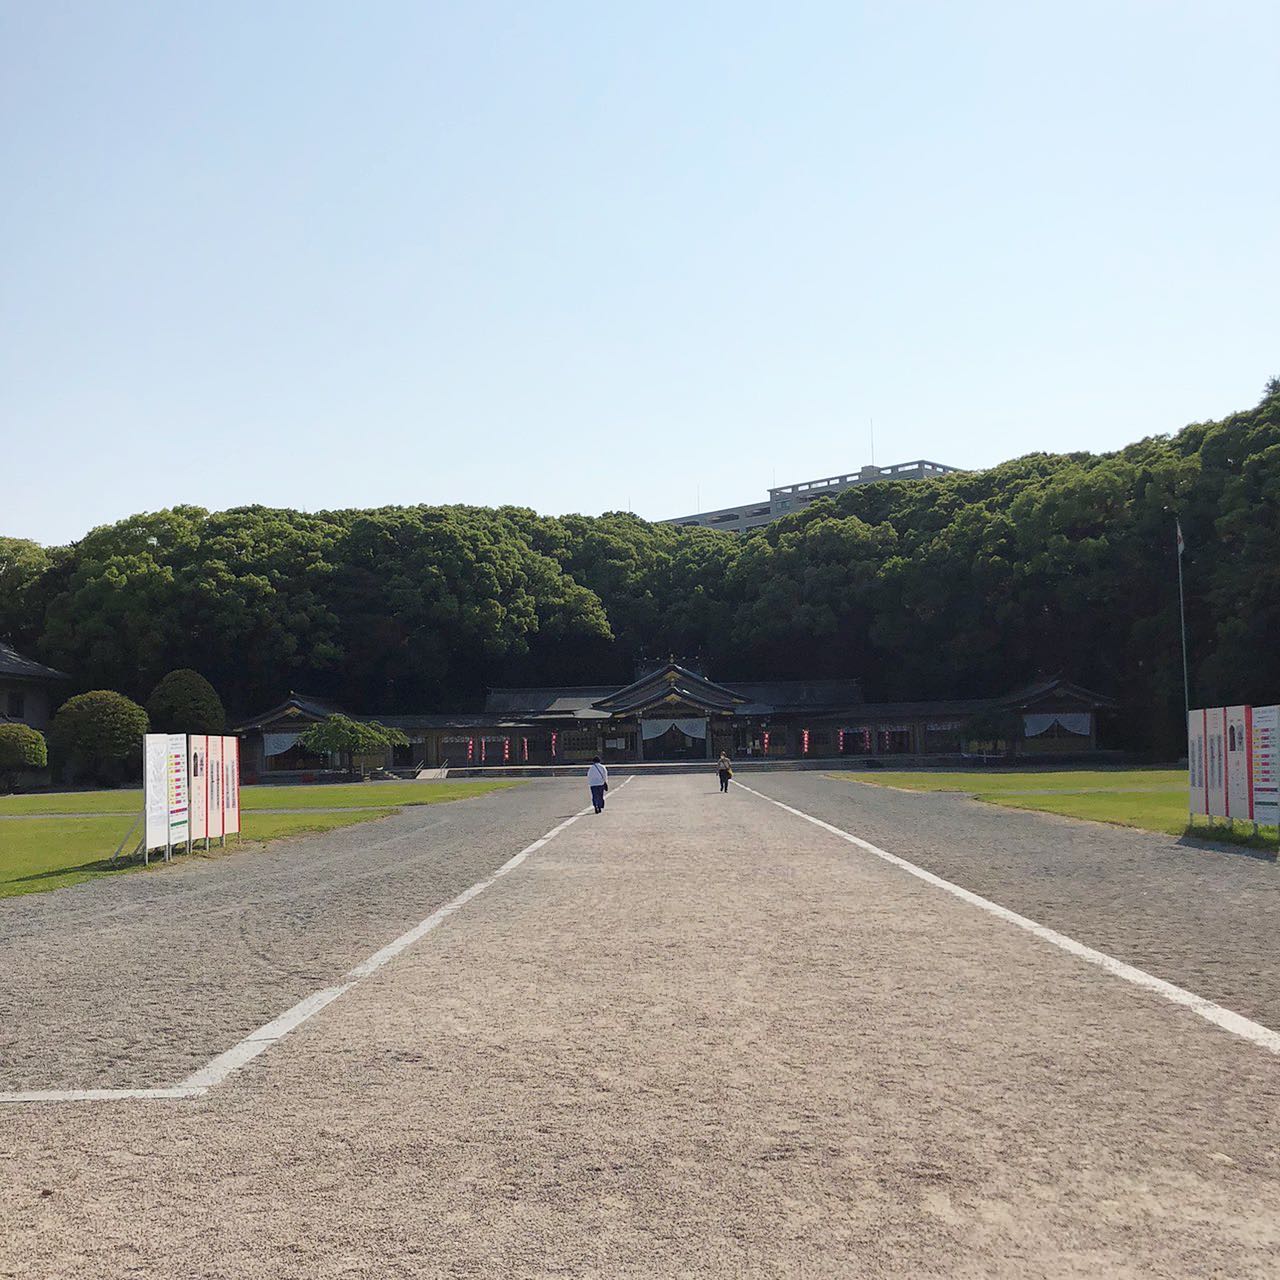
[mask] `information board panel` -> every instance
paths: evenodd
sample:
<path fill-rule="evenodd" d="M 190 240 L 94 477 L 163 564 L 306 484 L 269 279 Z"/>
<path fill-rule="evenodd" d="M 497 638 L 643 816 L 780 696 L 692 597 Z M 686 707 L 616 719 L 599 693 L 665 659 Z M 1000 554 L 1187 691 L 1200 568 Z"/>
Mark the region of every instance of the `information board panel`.
<path fill-rule="evenodd" d="M 208 838 L 208 747 L 209 739 L 207 735 L 191 735 L 188 740 L 190 799 L 190 835 L 192 840 Z"/>
<path fill-rule="evenodd" d="M 1280 705 L 1252 708 L 1252 733 L 1254 820 L 1263 825 L 1280 825 Z"/>
<path fill-rule="evenodd" d="M 1193 815 L 1204 815 L 1208 813 L 1207 785 L 1207 736 L 1206 732 L 1207 712 L 1203 709 L 1189 711 L 1187 728 L 1188 748 L 1189 811 Z"/>
<path fill-rule="evenodd" d="M 1251 708 L 1247 706 L 1234 706 L 1225 708 L 1226 784 L 1226 816 L 1249 820 L 1253 815 L 1252 785 Z"/>
<path fill-rule="evenodd" d="M 187 843 L 189 829 L 189 782 L 186 734 L 149 734 L 144 736 L 144 841 L 147 849 Z"/>
<path fill-rule="evenodd" d="M 223 745 L 224 739 L 220 736 L 211 736 L 208 740 L 208 804 L 207 835 L 209 839 L 221 838 L 225 833 L 223 823 L 224 808 L 223 801 Z"/>
<path fill-rule="evenodd" d="M 228 834 L 240 833 L 239 741 L 238 737 L 226 736 L 221 739 L 222 747 L 222 763 L 223 785 L 222 791 L 223 811 L 223 833 Z"/>
<path fill-rule="evenodd" d="M 1226 708 L 1211 708 L 1206 711 L 1205 737 L 1206 741 L 1206 786 L 1207 812 L 1211 817 L 1228 817 L 1225 760 L 1226 726 Z"/>

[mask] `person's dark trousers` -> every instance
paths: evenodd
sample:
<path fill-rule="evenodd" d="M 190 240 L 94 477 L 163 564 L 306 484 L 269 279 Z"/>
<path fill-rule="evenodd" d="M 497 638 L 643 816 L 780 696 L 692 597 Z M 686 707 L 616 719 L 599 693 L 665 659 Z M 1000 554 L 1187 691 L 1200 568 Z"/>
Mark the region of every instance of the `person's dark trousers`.
<path fill-rule="evenodd" d="M 602 812 L 605 806 L 605 788 L 602 784 L 597 786 L 591 786 L 592 801 L 596 813 Z"/>
<path fill-rule="evenodd" d="M 720 788 L 722 792 L 728 792 L 730 776 L 728 772 L 723 771 L 719 772 Z"/>

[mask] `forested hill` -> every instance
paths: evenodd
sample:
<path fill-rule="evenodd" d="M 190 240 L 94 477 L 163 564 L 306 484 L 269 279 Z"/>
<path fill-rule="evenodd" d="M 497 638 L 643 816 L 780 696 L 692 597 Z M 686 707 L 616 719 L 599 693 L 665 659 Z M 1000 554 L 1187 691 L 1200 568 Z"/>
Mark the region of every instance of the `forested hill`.
<path fill-rule="evenodd" d="M 622 682 L 639 656 L 701 655 L 720 678 L 857 675 L 874 699 L 975 695 L 1006 690 L 1043 672 L 1060 672 L 1123 701 L 1122 735 L 1135 745 L 1176 745 L 1181 703 L 1174 512 L 1182 518 L 1195 702 L 1280 702 L 1280 382 L 1276 380 L 1256 409 L 1107 454 L 1029 455 L 984 472 L 850 489 L 746 537 L 648 523 L 627 513 L 549 518 L 524 509 L 420 506 L 315 513 L 250 507 L 212 513 L 191 506 L 131 517 L 61 549 L 0 537 L 0 633 L 29 654 L 73 673 L 78 688 L 109 687 L 142 697 L 173 667 L 194 667 L 211 679 L 235 714 L 261 709 L 293 689 L 329 695 L 358 712 L 474 706 L 488 684 Z"/>

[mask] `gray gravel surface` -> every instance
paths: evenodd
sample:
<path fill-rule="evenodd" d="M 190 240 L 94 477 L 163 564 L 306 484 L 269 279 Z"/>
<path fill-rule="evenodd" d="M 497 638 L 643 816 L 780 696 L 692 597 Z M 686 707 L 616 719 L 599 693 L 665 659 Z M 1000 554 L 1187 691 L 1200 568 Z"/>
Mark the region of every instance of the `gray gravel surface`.
<path fill-rule="evenodd" d="M 280 1278 L 471 1276 L 1274 1277 L 1280 1259 L 1280 1059 L 1062 952 L 739 790 L 722 797 L 713 776 L 633 780 L 600 817 L 585 816 L 411 949 L 199 1101 L 24 1106 L 0 1113 L 0 1276 Z"/>
<path fill-rule="evenodd" d="M 0 900 L 0 1090 L 170 1085 L 299 999 L 333 980 L 581 806 L 584 786 L 562 781 L 497 792 L 484 797 L 409 808 L 384 820 L 225 854 L 185 857 L 149 870 L 39 895 Z"/>
<path fill-rule="evenodd" d="M 806 773 L 744 777 L 751 787 L 846 830 L 1037 921 L 1226 1006 L 1273 1029 L 1280 1030 L 1280 864 L 1245 850 L 1108 825 L 1004 808 L 945 793 L 912 793 Z"/>

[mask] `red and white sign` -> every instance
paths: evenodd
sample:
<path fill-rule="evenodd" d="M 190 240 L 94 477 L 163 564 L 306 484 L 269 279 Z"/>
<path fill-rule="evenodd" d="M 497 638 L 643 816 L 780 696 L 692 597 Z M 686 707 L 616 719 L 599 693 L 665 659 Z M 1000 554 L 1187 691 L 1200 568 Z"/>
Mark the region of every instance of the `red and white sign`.
<path fill-rule="evenodd" d="M 1280 707 L 1233 706 L 1192 711 L 1188 718 L 1189 812 L 1272 825 L 1280 821 Z"/>
<path fill-rule="evenodd" d="M 223 834 L 239 834 L 241 827 L 240 810 L 239 759 L 239 738 L 232 736 L 226 736 L 221 739 L 222 747 L 222 770 Z"/>
<path fill-rule="evenodd" d="M 208 745 L 210 740 L 207 735 L 189 735 L 188 740 L 190 798 L 190 834 L 192 839 L 207 839 L 208 833 Z"/>
<path fill-rule="evenodd" d="M 1251 708 L 1246 706 L 1225 707 L 1226 785 L 1227 817 L 1253 819 L 1252 783 Z"/>
<path fill-rule="evenodd" d="M 1254 820 L 1263 825 L 1280 825 L 1280 706 L 1252 707 L 1252 743 Z"/>

